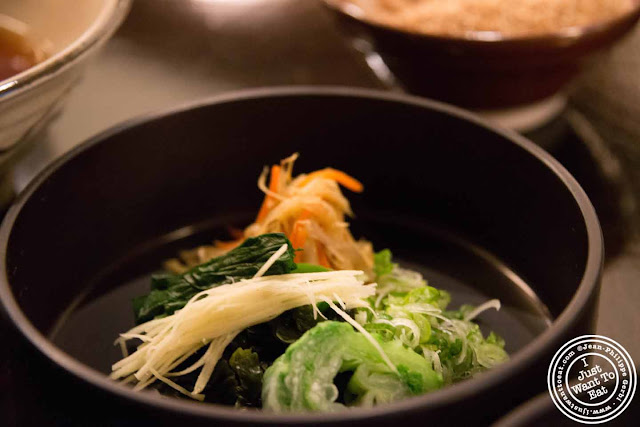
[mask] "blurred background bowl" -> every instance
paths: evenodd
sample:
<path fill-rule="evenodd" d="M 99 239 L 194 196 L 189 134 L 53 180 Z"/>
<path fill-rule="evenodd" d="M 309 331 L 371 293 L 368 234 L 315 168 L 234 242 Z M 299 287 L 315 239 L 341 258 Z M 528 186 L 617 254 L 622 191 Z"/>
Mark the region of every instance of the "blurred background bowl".
<path fill-rule="evenodd" d="M 363 11 L 348 0 L 323 0 L 353 39 L 358 49 L 374 57 L 367 60 L 375 71 L 376 63 L 388 67 L 399 86 L 412 93 L 437 99 L 475 110 L 502 110 L 533 106 L 529 114 L 535 116 L 533 122 L 542 122 L 558 113 L 564 107 L 564 97 L 557 95 L 577 74 L 594 53 L 603 51 L 630 31 L 640 17 L 640 0 L 635 0 L 632 10 L 615 19 L 584 27 L 573 27 L 542 35 L 509 37 L 496 32 L 470 32 L 461 37 L 425 34 L 393 27 L 370 20 Z M 533 127 L 525 124 L 514 128 Z"/>
<path fill-rule="evenodd" d="M 22 36 L 45 51 L 46 59 L 27 69 L 0 82 L 0 203 L 10 195 L 10 184 L 7 172 L 21 151 L 19 147 L 31 131 L 41 126 L 53 115 L 64 96 L 79 78 L 89 57 L 97 51 L 111 36 L 125 17 L 130 5 L 130 0 L 3 0 L 0 4 L 0 23 Z"/>

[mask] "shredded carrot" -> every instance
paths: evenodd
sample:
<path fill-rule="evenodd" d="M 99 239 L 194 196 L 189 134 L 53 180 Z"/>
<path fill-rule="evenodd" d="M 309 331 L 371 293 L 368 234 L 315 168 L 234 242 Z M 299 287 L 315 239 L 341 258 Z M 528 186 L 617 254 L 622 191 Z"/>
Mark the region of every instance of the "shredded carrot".
<path fill-rule="evenodd" d="M 316 244 L 316 249 L 318 256 L 318 261 L 319 265 L 329 268 L 330 268 L 329 261 L 327 257 L 322 244 L 318 242 Z"/>
<path fill-rule="evenodd" d="M 231 237 L 236 240 L 243 239 L 244 237 L 244 231 L 241 229 L 235 227 L 229 226 L 227 230 Z"/>
<path fill-rule="evenodd" d="M 293 261 L 297 263 L 302 262 L 303 248 L 304 245 L 308 236 L 308 232 L 307 232 L 306 228 L 302 227 L 299 233 L 298 234 L 298 239 L 296 243 L 292 243 L 293 248 L 300 249 L 300 250 L 296 252 L 294 259 L 295 260 Z"/>
<path fill-rule="evenodd" d="M 256 222 L 261 222 L 267 215 L 270 210 L 274 207 L 276 201 L 271 195 L 267 194 L 260 209 Z M 279 185 L 281 167 L 278 165 L 273 165 L 271 169 L 271 173 L 269 189 L 272 192 L 277 193 Z"/>
<path fill-rule="evenodd" d="M 226 241 L 221 241 L 215 240 L 214 244 L 216 248 L 225 249 L 232 249 L 238 246 L 242 241 L 242 239 L 236 239 L 238 240 Z"/>
<path fill-rule="evenodd" d="M 308 235 L 308 231 L 303 222 L 311 217 L 311 212 L 305 209 L 300 215 L 294 224 L 292 230 L 290 237 L 291 244 L 294 249 L 302 249 L 307 239 Z M 297 251 L 293 262 L 301 262 L 302 251 Z"/>
<path fill-rule="evenodd" d="M 337 182 L 346 188 L 354 192 L 362 192 L 364 188 L 362 183 L 354 178 L 343 172 L 332 168 L 326 168 L 311 173 L 304 177 L 299 184 L 301 186 L 305 186 L 314 179 L 321 178 L 331 179 Z"/>

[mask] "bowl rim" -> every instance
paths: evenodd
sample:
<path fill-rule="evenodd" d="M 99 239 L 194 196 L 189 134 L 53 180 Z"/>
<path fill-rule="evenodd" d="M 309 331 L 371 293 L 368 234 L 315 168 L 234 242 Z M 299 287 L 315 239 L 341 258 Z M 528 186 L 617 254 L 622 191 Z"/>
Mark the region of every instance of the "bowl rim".
<path fill-rule="evenodd" d="M 321 0 L 328 8 L 342 15 L 366 25 L 393 33 L 408 36 L 413 38 L 448 43 L 466 43 L 479 46 L 487 46 L 500 44 L 523 44 L 532 45 L 554 43 L 559 43 L 564 46 L 590 35 L 604 33 L 613 28 L 626 22 L 632 23 L 640 19 L 640 0 L 631 0 L 635 3 L 632 9 L 621 15 L 608 20 L 597 22 L 587 25 L 562 28 L 548 33 L 518 36 L 506 36 L 497 31 L 470 31 L 464 36 L 454 36 L 426 33 L 404 29 L 360 16 L 348 7 L 349 0 Z"/>
<path fill-rule="evenodd" d="M 574 323 L 575 319 L 598 291 L 604 256 L 602 232 L 594 207 L 579 184 L 561 164 L 539 146 L 513 131 L 495 126 L 466 110 L 440 102 L 412 96 L 376 90 L 334 86 L 285 86 L 274 88 L 247 89 L 197 100 L 128 120 L 99 133 L 69 151 L 50 164 L 32 180 L 7 212 L 0 228 L 0 253 L 5 254 L 0 259 L 0 300 L 13 324 L 38 350 L 55 363 L 82 380 L 119 397 L 162 410 L 203 418 L 252 423 L 288 424 L 305 423 L 321 424 L 388 417 L 401 412 L 407 413 L 438 408 L 473 396 L 525 369 L 535 361 L 538 355 L 563 336 Z M 321 413 L 273 414 L 260 411 L 239 411 L 231 407 L 213 404 L 205 405 L 180 399 L 166 399 L 150 391 L 134 392 L 131 388 L 111 380 L 107 375 L 79 361 L 59 348 L 34 326 L 19 306 L 10 288 L 7 271 L 6 252 L 13 226 L 24 206 L 35 192 L 53 174 L 82 153 L 118 134 L 129 129 L 173 115 L 209 106 L 260 99 L 310 96 L 315 97 L 354 98 L 365 100 L 381 101 L 424 109 L 434 110 L 472 123 L 509 141 L 538 159 L 564 184 L 576 203 L 583 217 L 587 234 L 588 249 L 585 270 L 577 290 L 566 307 L 549 327 L 502 365 L 480 375 L 481 379 L 462 382 L 431 393 L 372 408 L 356 408 L 335 413 Z"/>
<path fill-rule="evenodd" d="M 521 404 L 496 421 L 491 427 L 513 427 L 522 426 L 524 422 L 529 421 L 542 414 L 545 414 L 556 409 L 548 392 L 544 392 L 537 395 L 531 399 Z M 559 412 L 558 415 L 565 416 Z"/>
<path fill-rule="evenodd" d="M 74 63 L 78 61 L 92 51 L 94 47 L 98 47 L 111 36 L 123 21 L 131 7 L 132 0 L 105 0 L 98 15 L 79 37 L 60 51 L 41 62 L 19 73 L 0 81 L 0 102 L 12 98 L 26 91 L 33 86 L 44 82 L 61 73 Z"/>

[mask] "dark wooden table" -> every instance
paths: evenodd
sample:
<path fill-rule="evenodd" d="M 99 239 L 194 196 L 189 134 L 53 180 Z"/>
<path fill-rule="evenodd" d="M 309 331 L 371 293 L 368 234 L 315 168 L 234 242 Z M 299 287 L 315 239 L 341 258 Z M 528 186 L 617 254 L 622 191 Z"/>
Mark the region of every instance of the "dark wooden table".
<path fill-rule="evenodd" d="M 171 107 L 184 102 L 241 88 L 280 85 L 343 85 L 383 88 L 359 53 L 350 47 L 319 2 L 310 0 L 138 0 L 124 25 L 96 59 L 52 125 L 40 136 L 34 149 L 18 166 L 15 177 L 17 189 L 23 188 L 30 179 L 50 161 L 91 135 L 113 124 L 146 112 Z M 530 135 L 537 140 L 550 140 L 549 149 L 579 180 L 593 201 L 602 222 L 607 250 L 606 265 L 601 296 L 597 332 L 609 336 L 624 345 L 638 363 L 640 359 L 640 150 L 640 31 L 636 31 L 574 84 L 570 91 L 570 104 L 557 125 L 544 132 Z M 52 397 L 34 389 L 42 379 L 37 374 L 43 362 L 29 362 L 28 349 L 3 320 L 0 331 L 7 334 L 0 350 L 0 425 L 27 425 L 25 420 L 32 420 L 34 410 L 48 412 L 36 418 L 45 423 L 72 424 L 73 414 L 55 412 L 58 404 L 44 403 Z"/>

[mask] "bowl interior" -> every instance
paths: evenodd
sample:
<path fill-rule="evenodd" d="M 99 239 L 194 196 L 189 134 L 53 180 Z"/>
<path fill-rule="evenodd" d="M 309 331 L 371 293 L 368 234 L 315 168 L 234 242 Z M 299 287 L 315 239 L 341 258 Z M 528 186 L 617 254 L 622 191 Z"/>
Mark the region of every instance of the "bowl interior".
<path fill-rule="evenodd" d="M 255 184 L 261 168 L 297 151 L 302 154 L 295 168 L 300 172 L 330 166 L 350 172 L 365 184 L 365 193 L 350 196 L 356 216 L 352 221 L 355 234 L 369 237 L 378 249 L 390 247 L 400 259 L 420 267 L 432 285 L 453 291 L 455 304 L 501 298 L 506 310 L 483 317 L 484 324 L 505 335 L 513 353 L 527 345 L 565 309 L 581 282 L 589 255 L 589 232 L 574 192 L 550 165 L 539 158 L 541 150 L 518 143 L 480 124 L 460 118 L 445 107 L 430 108 L 391 99 L 333 93 L 287 94 L 272 97 L 248 96 L 182 111 L 111 132 L 64 157 L 31 185 L 5 222 L 7 280 L 19 306 L 36 328 L 73 357 L 106 374 L 117 353 L 111 346 L 117 332 L 132 326 L 129 298 L 146 290 L 148 274 L 176 251 L 213 238 L 224 238 L 224 226 L 245 224 L 254 215 L 262 197 Z"/>

